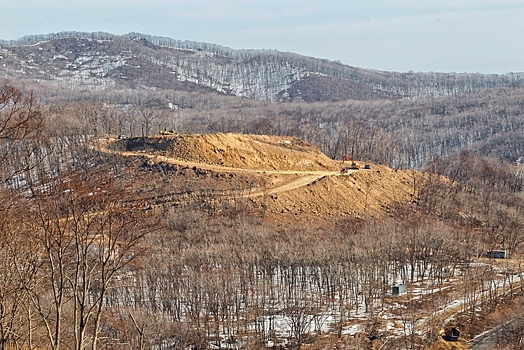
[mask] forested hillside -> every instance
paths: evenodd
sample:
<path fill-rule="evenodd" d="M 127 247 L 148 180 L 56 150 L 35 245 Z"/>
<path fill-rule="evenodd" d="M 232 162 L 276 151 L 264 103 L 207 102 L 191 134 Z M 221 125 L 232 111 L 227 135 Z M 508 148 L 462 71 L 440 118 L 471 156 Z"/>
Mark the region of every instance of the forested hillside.
<path fill-rule="evenodd" d="M 515 310 L 523 310 L 524 188 L 524 76 L 520 73 L 497 75 L 371 71 L 290 53 L 231 49 L 219 46 L 132 33 L 125 35 L 67 32 L 0 42 L 0 266 L 0 349 L 128 349 L 344 349 L 448 349 L 461 346 L 489 328 L 488 340 L 497 348 L 518 348 L 523 324 Z M 441 336 L 447 326 L 461 329 L 461 339 L 451 345 Z M 492 251 L 505 253 L 507 259 L 486 258 Z M 406 294 L 396 295 L 391 288 L 405 285 Z"/>
<path fill-rule="evenodd" d="M 424 73 L 398 73 L 367 70 L 325 60 L 268 50 L 235 50 L 212 44 L 176 40 L 135 33 L 120 36 L 104 33 L 63 32 L 54 34 L 26 37 L 18 40 L 0 42 L 2 55 L 0 68 L 5 78 L 10 78 L 53 85 L 74 90 L 157 89 L 173 89 L 192 90 L 206 88 L 222 94 L 246 97 L 271 101 L 337 101 L 351 99 L 371 99 L 440 96 L 452 96 L 487 88 L 523 86 L 524 77 L 520 72 L 503 75 Z"/>
<path fill-rule="evenodd" d="M 61 100 L 45 104 L 51 116 L 66 113 L 77 116 L 75 127 L 83 134 L 97 135 L 110 134 L 133 136 L 142 136 L 156 133 L 163 128 L 174 128 L 182 133 L 199 133 L 232 132 L 293 136 L 315 145 L 324 153 L 334 159 L 340 159 L 345 154 L 357 159 L 387 164 L 394 168 L 423 168 L 430 160 L 451 155 L 463 149 L 505 160 L 513 164 L 520 163 L 524 153 L 522 146 L 523 132 L 524 90 L 515 89 L 491 89 L 455 97 L 435 97 L 420 99 L 349 101 L 333 103 L 274 103 L 194 92 L 161 91 L 133 92 L 86 93 L 79 95 L 64 93 Z M 50 90 L 42 89 L 45 95 Z"/>
<path fill-rule="evenodd" d="M 524 275 L 520 262 L 524 240 L 522 221 L 522 173 L 519 166 L 465 152 L 429 163 L 427 171 L 393 170 L 381 164 L 343 174 L 337 169 L 345 165 L 323 155 L 316 148 L 292 137 L 235 134 L 147 136 L 170 120 L 155 107 L 122 110 L 91 102 L 37 105 L 33 96 L 6 84 L 1 90 L 2 202 L 0 300 L 4 311 L 0 316 L 0 345 L 4 347 L 103 348 L 125 347 L 170 349 L 211 348 L 257 349 L 276 346 L 298 349 L 305 345 L 318 349 L 346 347 L 402 349 L 406 347 L 437 348 L 443 341 L 438 332 L 451 321 L 471 337 L 481 332 L 488 322 L 501 323 L 494 311 L 518 304 Z M 374 141 L 381 140 L 379 130 L 361 126 L 361 141 L 347 134 L 348 145 L 369 139 L 369 131 L 376 130 Z M 511 259 L 499 262 L 483 258 L 489 250 L 504 249 Z M 386 151 L 387 137 L 382 143 L 364 143 L 369 154 Z M 409 293 L 395 298 L 390 289 L 397 283 L 406 283 Z M 105 134 L 109 131 L 128 131 L 127 137 L 119 139 Z M 507 344 L 516 341 L 511 332 L 497 340 Z M 251 113 L 261 110 L 256 102 Z"/>
<path fill-rule="evenodd" d="M 186 133 L 227 132 L 265 133 L 298 137 L 317 146 L 330 157 L 339 159 L 343 154 L 387 164 L 395 168 L 422 168 L 427 162 L 442 156 L 448 156 L 464 148 L 515 163 L 523 156 L 522 141 L 523 76 L 519 73 L 496 75 L 441 73 L 403 73 L 372 71 L 343 65 L 338 63 L 274 51 L 234 50 L 216 45 L 155 37 L 136 33 L 120 36 L 104 33 L 63 33 L 28 37 L 1 44 L 2 55 L 0 68 L 4 78 L 23 85 L 27 90 L 38 89 L 38 99 L 49 106 L 71 102 L 92 101 L 79 106 L 74 113 L 93 114 L 84 110 L 96 110 L 89 123 L 90 133 L 149 134 L 162 127 L 175 127 Z M 264 101 L 285 101 L 294 103 L 269 103 Z M 101 103 L 98 107 L 87 107 L 91 103 Z"/>

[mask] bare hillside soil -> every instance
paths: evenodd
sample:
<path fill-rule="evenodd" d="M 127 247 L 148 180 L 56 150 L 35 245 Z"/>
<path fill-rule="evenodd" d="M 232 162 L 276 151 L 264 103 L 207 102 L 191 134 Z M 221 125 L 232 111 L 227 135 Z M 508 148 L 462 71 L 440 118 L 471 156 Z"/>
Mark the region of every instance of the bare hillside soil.
<path fill-rule="evenodd" d="M 408 203 L 412 202 L 413 184 L 413 172 L 405 171 L 394 171 L 384 166 L 375 166 L 375 170 L 363 170 L 342 176 L 325 176 L 307 185 L 292 191 L 287 191 L 271 195 L 267 205 L 274 214 L 288 213 L 296 217 L 306 214 L 324 218 L 346 216 L 364 217 L 369 216 L 392 215 L 395 209 L 399 203 Z"/>
<path fill-rule="evenodd" d="M 260 135 L 226 134 L 220 133 L 204 135 L 177 135 L 119 140 L 111 140 L 108 147 L 102 145 L 101 150 L 127 156 L 146 157 L 150 164 L 169 164 L 173 166 L 195 169 L 200 169 L 213 179 L 220 174 L 241 174 L 244 179 L 243 185 L 237 185 L 241 197 L 248 198 L 254 205 L 264 207 L 268 216 L 281 220 L 285 217 L 291 220 L 307 217 L 328 219 L 332 217 L 351 216 L 372 216 L 387 215 L 400 203 L 410 203 L 413 199 L 413 171 L 395 171 L 384 165 L 371 164 L 371 170 L 353 170 L 346 174 L 340 174 L 341 168 L 349 164 L 330 159 L 316 148 L 296 138 Z"/>
<path fill-rule="evenodd" d="M 99 141 L 99 150 L 122 158 L 129 166 L 138 168 L 144 197 L 150 196 L 150 206 L 196 204 L 200 214 L 200 208 L 217 215 L 219 219 L 232 212 L 225 210 L 228 205 L 246 208 L 246 203 L 264 213 L 263 220 L 270 222 L 269 227 L 279 235 L 286 232 L 286 226 L 300 229 L 287 231 L 294 241 L 303 228 L 321 226 L 336 228 L 337 224 L 364 222 L 352 218 L 363 218 L 398 215 L 401 208 L 403 216 L 415 209 L 417 187 L 424 175 L 415 171 L 395 171 L 384 165 L 370 163 L 370 169 L 351 170 L 347 173 L 341 173 L 340 168 L 348 166 L 340 161 L 330 159 L 315 148 L 299 140 L 291 138 L 251 135 L 227 134 L 208 135 L 182 135 L 155 137 L 145 139 L 103 140 Z M 456 281 L 448 281 L 439 286 L 440 291 L 427 293 L 425 282 L 411 281 L 411 290 L 405 297 L 384 299 L 375 326 L 381 329 L 384 344 L 394 343 L 403 337 L 403 326 L 405 311 L 413 300 L 417 300 L 417 307 L 426 313 L 434 312 L 435 304 L 428 300 L 436 296 L 444 300 L 459 300 L 459 303 L 440 306 L 438 318 L 432 317 L 431 322 L 444 324 L 447 319 L 457 314 L 463 306 L 458 293 L 453 286 Z M 183 216 L 190 211 L 181 211 L 170 224 L 179 227 L 201 220 L 191 212 L 188 219 Z M 467 349 L 466 341 L 449 343 L 439 339 L 434 349 Z M 297 255 L 305 251 L 301 245 L 324 246 L 322 239 L 314 242 L 309 239 L 297 244 Z M 363 318 L 355 317 L 343 326 L 360 328 L 363 323 Z M 416 327 L 426 329 L 430 321 L 421 318 Z M 341 227 L 341 232 L 348 233 L 352 226 Z"/>
<path fill-rule="evenodd" d="M 254 170 L 286 170 L 309 171 L 340 171 L 339 162 L 334 161 L 322 153 L 316 148 L 296 138 L 260 135 L 248 135 L 232 133 L 226 134 L 217 132 L 217 134 L 160 136 L 147 138 L 145 142 L 140 138 L 125 140 L 126 150 L 131 151 L 145 150 L 146 152 L 160 155 L 188 162 L 209 164 L 227 167 Z"/>

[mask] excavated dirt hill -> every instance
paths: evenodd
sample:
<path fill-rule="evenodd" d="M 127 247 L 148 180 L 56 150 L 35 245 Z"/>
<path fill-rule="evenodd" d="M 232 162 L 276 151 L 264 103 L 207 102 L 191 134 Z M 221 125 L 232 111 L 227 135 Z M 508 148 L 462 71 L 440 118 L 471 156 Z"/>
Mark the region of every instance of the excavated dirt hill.
<path fill-rule="evenodd" d="M 237 173 L 242 177 L 244 182 L 254 186 L 249 192 L 247 199 L 256 206 L 265 208 L 266 217 L 281 221 L 312 219 L 312 220 L 351 216 L 358 217 L 393 215 L 396 208 L 409 206 L 414 200 L 414 177 L 421 178 L 421 173 L 414 171 L 394 171 L 385 165 L 371 164 L 370 170 L 351 171 L 347 174 L 340 174 L 342 163 L 331 159 L 312 146 L 296 138 L 258 135 L 220 134 L 157 136 L 144 140 L 140 138 L 114 141 L 109 143 L 112 152 L 103 147 L 108 152 L 119 153 L 123 155 L 147 157 L 149 163 L 170 163 L 192 169 L 203 169 L 206 173 L 227 174 Z M 247 193 L 244 189 L 238 188 L 243 194 Z M 213 186 L 219 191 L 218 183 Z"/>
<path fill-rule="evenodd" d="M 340 171 L 340 162 L 334 161 L 322 153 L 316 148 L 296 138 L 260 135 L 250 135 L 231 133 L 219 133 L 215 134 L 159 136 L 148 138 L 145 145 L 145 151 L 193 163 L 201 163 L 241 169 L 260 170 L 335 171 Z M 144 145 L 141 138 L 127 140 L 126 147 L 128 151 L 144 150 Z"/>
<path fill-rule="evenodd" d="M 386 166 L 374 164 L 371 170 L 361 170 L 348 175 L 336 176 L 325 176 L 312 183 L 292 191 L 281 192 L 270 196 L 265 202 L 269 212 L 278 215 L 286 214 L 299 220 L 304 216 L 315 218 L 357 217 L 363 217 L 389 215 L 394 215 L 396 209 L 408 207 L 414 202 L 413 176 L 420 178 L 420 173 L 413 171 L 395 171 Z M 259 197 L 256 201 L 262 201 Z"/>

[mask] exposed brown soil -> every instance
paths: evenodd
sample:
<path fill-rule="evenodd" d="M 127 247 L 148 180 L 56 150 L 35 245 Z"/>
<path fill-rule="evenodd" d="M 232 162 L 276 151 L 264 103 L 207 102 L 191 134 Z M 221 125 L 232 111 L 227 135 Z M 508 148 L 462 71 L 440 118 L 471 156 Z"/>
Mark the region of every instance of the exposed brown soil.
<path fill-rule="evenodd" d="M 322 153 L 316 148 L 296 138 L 260 135 L 248 135 L 232 133 L 227 134 L 219 133 L 215 134 L 158 136 L 146 139 L 145 146 L 140 138 L 125 140 L 127 151 L 147 150 L 146 152 L 165 156 L 192 163 L 202 163 L 240 169 L 259 170 L 335 171 L 340 170 L 338 162 L 334 161 Z"/>
<path fill-rule="evenodd" d="M 191 169 L 200 169 L 206 173 L 209 178 L 214 178 L 213 174 L 240 174 L 247 185 L 237 189 L 243 198 L 247 198 L 256 206 L 265 207 L 267 217 L 284 221 L 295 220 L 302 220 L 306 217 L 313 219 L 327 219 L 348 216 L 364 217 L 369 216 L 392 215 L 395 207 L 413 202 L 413 181 L 414 171 L 394 171 L 385 165 L 371 164 L 371 170 L 353 170 L 346 174 L 340 174 L 341 168 L 349 164 L 331 159 L 312 146 L 296 138 L 259 135 L 225 134 L 220 133 L 205 135 L 184 135 L 160 136 L 143 139 L 112 140 L 107 147 L 102 142 L 100 149 L 107 152 L 117 153 L 125 156 L 146 157 L 150 164 L 169 164 Z"/>

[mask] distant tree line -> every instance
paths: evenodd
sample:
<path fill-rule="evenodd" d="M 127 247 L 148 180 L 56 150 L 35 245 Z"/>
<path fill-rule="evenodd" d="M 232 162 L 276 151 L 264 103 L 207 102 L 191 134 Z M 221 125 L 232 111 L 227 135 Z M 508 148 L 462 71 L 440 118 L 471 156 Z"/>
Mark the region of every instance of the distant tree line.
<path fill-rule="evenodd" d="M 51 92 L 42 91 L 41 99 L 50 110 L 51 114 L 68 113 L 72 118 L 66 123 L 77 123 L 76 127 L 91 128 L 88 134 L 124 134 L 131 136 L 155 133 L 163 127 L 173 128 L 182 133 L 236 132 L 295 136 L 313 144 L 330 157 L 338 160 L 344 154 L 365 161 L 384 163 L 396 169 L 411 168 L 421 169 L 429 162 L 439 157 L 447 157 L 463 149 L 515 163 L 521 162 L 524 153 L 522 142 L 524 103 L 518 88 L 485 90 L 459 96 L 425 98 L 412 100 L 351 101 L 328 103 L 272 103 L 199 92 L 168 91 L 93 93 L 83 94 L 81 99 L 75 94 L 61 101 L 51 100 L 47 97 Z M 88 121 L 86 113 L 88 109 L 97 111 L 89 117 L 95 119 Z"/>
<path fill-rule="evenodd" d="M 523 73 L 510 73 L 501 75 L 442 73 L 409 73 L 386 72 L 362 69 L 327 60 L 280 52 L 273 50 L 236 50 L 218 45 L 192 41 L 185 41 L 137 33 L 130 33 L 120 36 L 102 32 L 62 32 L 43 35 L 34 35 L 11 41 L 2 41 L 1 44 L 9 49 L 14 49 L 34 44 L 54 41 L 57 48 L 61 47 L 60 40 L 69 43 L 74 48 L 81 41 L 104 41 L 96 45 L 103 45 L 110 50 L 132 52 L 141 61 L 145 71 L 138 74 L 148 75 L 146 61 L 152 61 L 163 74 L 155 75 L 154 79 L 147 79 L 145 86 L 166 89 L 165 83 L 158 85 L 164 75 L 176 80 L 188 81 L 223 93 L 271 101 L 287 97 L 280 94 L 286 87 L 305 78 L 316 75 L 332 77 L 339 81 L 344 80 L 348 82 L 341 85 L 347 87 L 355 84 L 345 98 L 363 98 L 358 92 L 361 88 L 368 91 L 364 98 L 424 98 L 438 96 L 457 96 L 487 89 L 522 87 L 524 79 Z M 116 78 L 117 74 L 109 74 L 105 78 Z M 314 96 L 309 95 L 309 102 L 316 101 Z M 75 51 L 68 47 L 63 53 Z M 85 88 L 86 84 L 78 84 L 78 88 Z M 131 80 L 137 80 L 136 75 L 132 74 Z M 131 88 L 140 89 L 140 84 Z"/>

